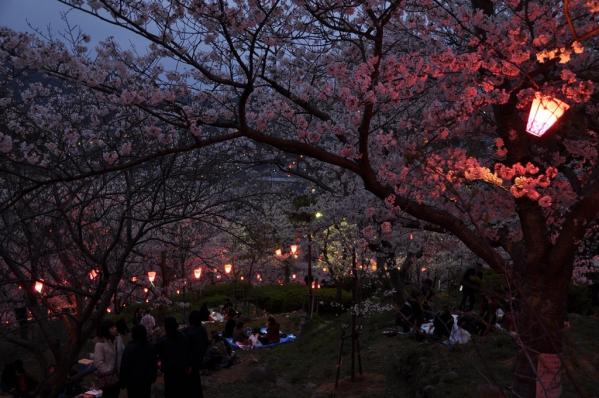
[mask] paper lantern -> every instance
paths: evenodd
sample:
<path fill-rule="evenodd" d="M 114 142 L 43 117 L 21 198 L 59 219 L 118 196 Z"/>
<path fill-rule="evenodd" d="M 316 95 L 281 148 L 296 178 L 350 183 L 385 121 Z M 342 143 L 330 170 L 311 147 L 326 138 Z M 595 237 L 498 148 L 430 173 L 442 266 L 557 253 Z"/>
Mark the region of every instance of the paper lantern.
<path fill-rule="evenodd" d="M 297 253 L 298 249 L 298 245 L 294 245 L 296 244 L 290 246 L 291 253 L 294 255 Z"/>
<path fill-rule="evenodd" d="M 225 264 L 224 267 L 225 273 L 229 274 L 232 270 L 232 264 L 228 263 L 229 264 Z"/>
<path fill-rule="evenodd" d="M 283 256 L 282 255 L 282 250 L 280 249 L 276 249 L 275 251 L 275 255 L 279 257 Z"/>
<path fill-rule="evenodd" d="M 44 286 L 42 281 L 36 281 L 33 289 L 39 293 L 43 292 L 42 291 Z"/>
<path fill-rule="evenodd" d="M 90 280 L 94 280 L 98 275 L 98 272 L 94 269 L 93 269 L 89 272 L 89 276 Z"/>
<path fill-rule="evenodd" d="M 535 97 L 532 103 L 528 119 L 526 130 L 527 132 L 540 138 L 549 128 L 553 126 L 562 115 L 569 109 L 569 105 L 557 99 L 550 96 L 544 95 L 540 92 L 536 92 Z"/>
<path fill-rule="evenodd" d="M 199 268 L 195 268 L 193 272 L 194 272 L 194 275 L 195 279 L 200 279 L 201 277 L 202 271 L 201 267 L 197 267 Z"/>
<path fill-rule="evenodd" d="M 375 259 L 371 259 L 370 262 L 371 271 L 374 272 L 376 272 L 378 268 L 378 265 Z"/>
<path fill-rule="evenodd" d="M 156 271 L 148 271 L 147 276 L 148 274 L 148 278 L 151 283 L 153 283 L 156 277 Z"/>
<path fill-rule="evenodd" d="M 132 276 L 130 280 L 131 280 L 132 283 L 136 283 L 138 279 L 136 276 Z"/>

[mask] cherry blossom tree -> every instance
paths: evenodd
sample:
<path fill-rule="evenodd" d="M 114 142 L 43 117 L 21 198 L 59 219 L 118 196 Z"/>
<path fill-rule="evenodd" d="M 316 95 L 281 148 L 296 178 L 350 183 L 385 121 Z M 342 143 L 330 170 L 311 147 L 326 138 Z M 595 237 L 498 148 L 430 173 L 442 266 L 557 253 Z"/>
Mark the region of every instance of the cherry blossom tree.
<path fill-rule="evenodd" d="M 566 294 L 578 248 L 587 238 L 599 211 L 597 69 L 597 1 L 591 0 L 548 2 L 522 0 L 398 1 L 311 0 L 305 1 L 192 1 L 60 0 L 74 8 L 138 34 L 151 42 L 148 54 L 140 55 L 121 49 L 114 39 L 105 41 L 92 52 L 86 50 L 85 35 L 70 45 L 4 30 L 0 34 L 0 66 L 10 62 L 12 72 L 36 71 L 68 81 L 79 90 L 61 95 L 90 95 L 98 102 L 89 119 L 92 124 L 109 114 L 123 114 L 143 120 L 144 126 L 131 147 L 111 148 L 111 141 L 90 137 L 82 145 L 97 145 L 105 161 L 56 175 L 54 179 L 78 178 L 124 168 L 175 152 L 189 152 L 216 143 L 246 138 L 292 154 L 312 158 L 351 173 L 397 217 L 383 228 L 400 228 L 403 215 L 419 222 L 422 228 L 435 227 L 452 234 L 492 268 L 510 277 L 522 301 L 518 324 L 521 347 L 513 389 L 521 397 L 555 393 L 559 388 L 537 383 L 559 374 Z M 559 98 L 571 105 L 569 111 L 544 137 L 535 137 L 525 132 L 527 112 L 536 92 Z M 27 130 L 15 119 L 0 137 L 0 150 L 14 160 L 42 168 L 47 150 L 40 147 L 53 141 L 24 139 Z M 69 135 L 64 125 L 41 107 L 35 121 Z M 37 92 L 25 92 L 24 101 L 31 95 L 52 97 L 53 87 L 41 84 Z M 173 58 L 181 67 L 171 71 L 163 70 L 161 59 Z M 129 158 L 118 157 L 124 149 Z"/>

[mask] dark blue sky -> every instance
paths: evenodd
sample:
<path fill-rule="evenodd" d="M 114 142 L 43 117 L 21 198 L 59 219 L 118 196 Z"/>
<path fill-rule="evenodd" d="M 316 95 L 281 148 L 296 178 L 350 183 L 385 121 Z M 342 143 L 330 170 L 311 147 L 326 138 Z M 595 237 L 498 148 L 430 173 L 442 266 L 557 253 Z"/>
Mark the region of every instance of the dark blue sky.
<path fill-rule="evenodd" d="M 27 23 L 29 23 L 45 32 L 48 25 L 55 31 L 59 31 L 64 29 L 65 25 L 61 19 L 61 14 L 69 10 L 69 8 L 54 0 L 0 0 L 0 25 L 8 27 L 15 30 L 24 31 L 31 31 Z M 92 17 L 72 9 L 68 16 L 71 25 L 77 25 L 86 33 L 92 37 L 92 43 L 96 43 L 101 40 L 109 36 L 115 36 L 120 42 L 122 47 L 129 47 L 132 42 L 138 51 L 142 52 L 146 45 L 144 40 L 137 37 L 132 33 L 119 29 Z"/>

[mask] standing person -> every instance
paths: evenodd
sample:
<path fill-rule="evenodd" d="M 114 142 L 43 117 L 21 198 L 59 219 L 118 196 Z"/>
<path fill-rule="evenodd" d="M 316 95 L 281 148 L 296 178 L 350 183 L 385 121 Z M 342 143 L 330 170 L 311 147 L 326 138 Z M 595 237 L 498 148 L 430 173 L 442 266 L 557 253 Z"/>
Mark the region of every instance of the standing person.
<path fill-rule="evenodd" d="M 95 345 L 94 354 L 94 365 L 96 368 L 96 372 L 103 394 L 103 398 L 118 398 L 120 390 L 118 379 L 117 358 L 115 342 L 115 338 L 118 333 L 114 322 L 105 319 L 100 325 L 97 336 L 98 340 Z"/>
<path fill-rule="evenodd" d="M 161 365 L 162 372 L 164 373 L 165 398 L 182 398 L 190 396 L 189 387 L 189 377 L 191 374 L 191 354 L 189 348 L 189 340 L 185 335 L 178 331 L 178 324 L 175 318 L 171 317 L 167 317 L 164 321 L 165 331 L 166 335 L 160 339 L 156 345 L 157 352 Z"/>
<path fill-rule="evenodd" d="M 482 277 L 482 270 L 480 269 L 480 265 L 476 265 L 478 269 L 470 268 L 466 270 L 462 279 L 462 292 L 463 296 L 459 308 L 463 311 L 471 311 L 474 307 L 476 300 L 476 295 L 480 288 L 480 281 Z"/>
<path fill-rule="evenodd" d="M 129 333 L 129 329 L 124 319 L 120 318 L 116 323 L 116 326 L 118 334 L 115 338 L 115 344 L 117 359 L 117 370 L 121 369 L 121 362 L 124 350 L 129 339 L 128 335 Z"/>
<path fill-rule="evenodd" d="M 151 398 L 151 385 L 155 382 L 157 374 L 157 360 L 156 353 L 152 345 L 148 342 L 146 329 L 141 325 L 135 325 L 132 329 L 132 341 L 128 343 L 123 354 L 120 370 L 120 381 L 121 387 L 127 388 L 127 398 Z"/>
<path fill-rule="evenodd" d="M 210 317 L 211 314 L 209 308 L 208 310 L 207 304 L 204 303 L 201 307 L 199 311 L 201 319 L 201 322 L 207 322 L 207 321 L 211 320 Z"/>
<path fill-rule="evenodd" d="M 143 315 L 140 321 L 140 324 L 145 327 L 149 340 L 152 340 L 153 335 L 156 324 L 155 318 L 152 316 L 149 310 L 145 310 Z"/>
<path fill-rule="evenodd" d="M 226 314 L 226 321 L 224 329 L 222 336 L 225 338 L 233 338 L 233 335 L 236 324 L 235 315 L 236 315 L 234 310 L 230 308 Z"/>
<path fill-rule="evenodd" d="M 196 398 L 203 397 L 202 387 L 200 373 L 204 357 L 209 345 L 209 338 L 206 330 L 202 325 L 202 321 L 208 321 L 209 312 L 207 311 L 191 311 L 189 318 L 189 322 L 190 326 L 184 331 L 189 341 L 191 357 L 191 364 L 190 387 L 192 396 Z"/>
<path fill-rule="evenodd" d="M 135 311 L 133 317 L 133 325 L 137 325 L 140 324 L 141 318 L 143 317 L 143 313 L 142 309 L 138 307 Z"/>

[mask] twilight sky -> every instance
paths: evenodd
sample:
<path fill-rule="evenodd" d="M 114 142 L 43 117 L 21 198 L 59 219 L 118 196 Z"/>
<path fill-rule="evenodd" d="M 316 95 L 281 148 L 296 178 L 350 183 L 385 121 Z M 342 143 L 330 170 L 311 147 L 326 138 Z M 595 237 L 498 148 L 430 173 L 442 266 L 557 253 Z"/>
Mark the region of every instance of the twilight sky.
<path fill-rule="evenodd" d="M 0 26 L 5 26 L 18 31 L 31 31 L 28 23 L 46 32 L 49 25 L 55 31 L 59 31 L 64 29 L 65 25 L 61 18 L 61 14 L 70 9 L 55 0 L 0 0 Z M 132 42 L 140 53 L 146 46 L 144 40 L 127 31 L 120 29 L 73 9 L 68 16 L 71 25 L 78 25 L 86 33 L 92 37 L 92 43 L 96 43 L 101 40 L 109 36 L 115 36 L 119 41 L 123 48 L 129 47 Z"/>

